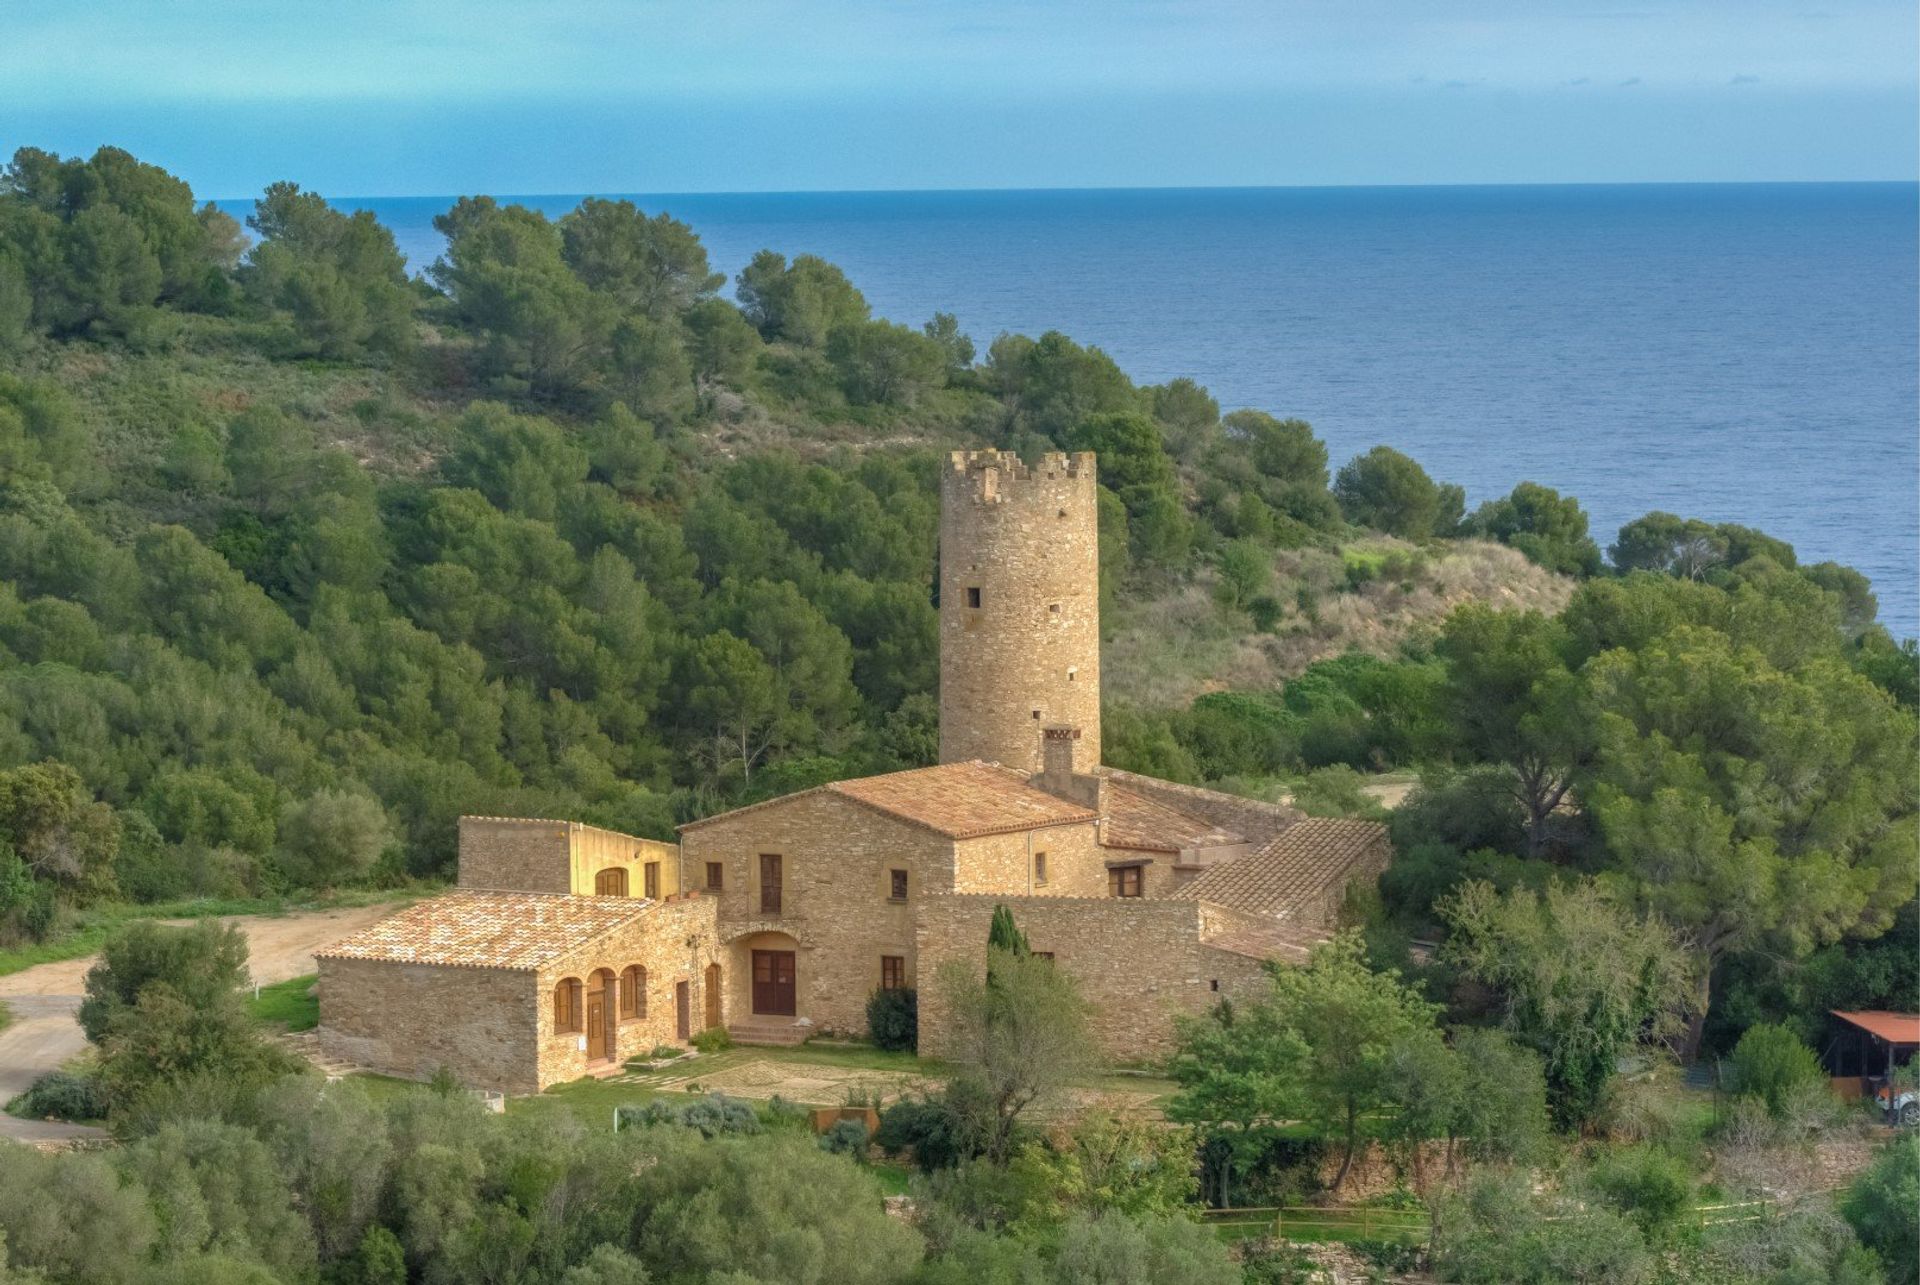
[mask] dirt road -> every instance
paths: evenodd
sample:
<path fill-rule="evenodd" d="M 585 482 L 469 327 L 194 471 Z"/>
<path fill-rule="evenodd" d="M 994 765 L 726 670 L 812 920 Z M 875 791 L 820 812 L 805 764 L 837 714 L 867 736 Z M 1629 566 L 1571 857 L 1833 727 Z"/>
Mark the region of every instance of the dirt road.
<path fill-rule="evenodd" d="M 14 1018 L 0 1033 L 0 1104 L 28 1088 L 35 1080 L 85 1049 L 85 1041 L 74 1017 L 83 994 L 83 979 L 98 957 L 46 964 L 0 978 L 0 998 Z M 253 981 L 267 985 L 316 971 L 311 952 L 388 916 L 396 907 L 391 904 L 273 916 L 234 916 L 223 921 L 238 925 L 248 938 Z M 56 1122 L 22 1120 L 0 1113 L 0 1137 L 32 1142 L 99 1136 L 100 1130 Z"/>

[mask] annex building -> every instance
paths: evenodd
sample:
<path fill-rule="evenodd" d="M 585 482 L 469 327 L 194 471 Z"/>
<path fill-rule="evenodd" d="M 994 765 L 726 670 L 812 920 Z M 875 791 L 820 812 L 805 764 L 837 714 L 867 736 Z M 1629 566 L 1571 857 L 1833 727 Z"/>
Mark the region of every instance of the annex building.
<path fill-rule="evenodd" d="M 691 822 L 672 845 L 560 820 L 466 817 L 460 823 L 458 890 L 417 904 L 318 953 L 322 1049 L 328 1056 L 419 1079 L 444 1066 L 467 1084 L 519 1093 L 580 1077 L 720 1025 L 741 1043 L 795 1044 L 815 1033 L 861 1034 L 874 989 L 916 986 L 948 961 L 981 962 L 994 907 L 1008 905 L 1033 948 L 1075 978 L 1093 1008 L 1095 1034 L 1115 1060 L 1146 1061 L 1171 1048 L 1173 1018 L 1259 983 L 1265 960 L 1299 961 L 1332 927 L 1350 883 L 1377 878 L 1389 855 L 1384 827 L 1368 821 L 1307 818 L 1289 808 L 1128 773 L 1101 764 L 1096 471 L 1092 454 L 1049 454 L 1030 468 L 1009 452 L 954 452 L 942 477 L 940 764 L 824 785 Z M 920 992 L 921 1051 L 939 1056 L 948 1030 L 936 987 Z"/>

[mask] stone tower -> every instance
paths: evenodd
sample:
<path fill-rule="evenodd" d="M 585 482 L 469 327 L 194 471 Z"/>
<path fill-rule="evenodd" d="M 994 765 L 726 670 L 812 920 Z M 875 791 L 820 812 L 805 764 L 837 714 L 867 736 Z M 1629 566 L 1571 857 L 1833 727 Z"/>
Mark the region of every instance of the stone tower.
<path fill-rule="evenodd" d="M 942 477 L 940 542 L 941 762 L 987 759 L 1034 775 L 1044 769 L 1043 735 L 1047 728 L 1078 730 L 1071 743 L 1073 768 L 1084 771 L 1100 761 L 1100 657 L 1096 479 L 1093 453 L 1049 453 L 1030 469 L 1012 452 L 952 452 Z"/>

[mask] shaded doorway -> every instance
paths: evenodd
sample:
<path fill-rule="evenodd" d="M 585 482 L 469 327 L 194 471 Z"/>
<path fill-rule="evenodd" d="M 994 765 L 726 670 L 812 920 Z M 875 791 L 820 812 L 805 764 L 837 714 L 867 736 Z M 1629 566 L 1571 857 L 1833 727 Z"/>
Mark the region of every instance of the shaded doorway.
<path fill-rule="evenodd" d="M 754 1014 L 794 1016 L 797 1012 L 796 991 L 795 952 L 754 950 L 752 954 L 752 1005 Z"/>

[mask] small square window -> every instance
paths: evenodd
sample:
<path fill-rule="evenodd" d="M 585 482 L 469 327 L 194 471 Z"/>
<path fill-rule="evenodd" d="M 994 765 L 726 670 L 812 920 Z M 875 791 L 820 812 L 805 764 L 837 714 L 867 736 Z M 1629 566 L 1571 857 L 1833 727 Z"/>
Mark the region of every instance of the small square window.
<path fill-rule="evenodd" d="M 1061 604 L 1057 603 L 1050 604 L 1048 609 L 1051 614 L 1059 614 L 1061 611 Z"/>
<path fill-rule="evenodd" d="M 969 608 L 980 608 L 982 604 L 982 589 L 977 586 L 970 586 L 966 588 L 967 604 Z"/>
<path fill-rule="evenodd" d="M 909 886 L 909 874 L 906 869 L 890 869 L 890 899 L 896 901 L 904 901 L 908 898 Z"/>
<path fill-rule="evenodd" d="M 1213 992 L 1219 992 L 1219 983 L 1218 979 L 1210 979 L 1210 990 Z"/>
<path fill-rule="evenodd" d="M 1109 888 L 1111 896 L 1121 898 L 1138 898 L 1142 896 L 1142 866 L 1120 866 L 1109 871 Z"/>
<path fill-rule="evenodd" d="M 1031 717 L 1035 720 L 1041 719 L 1042 711 L 1035 707 L 1031 712 Z"/>

